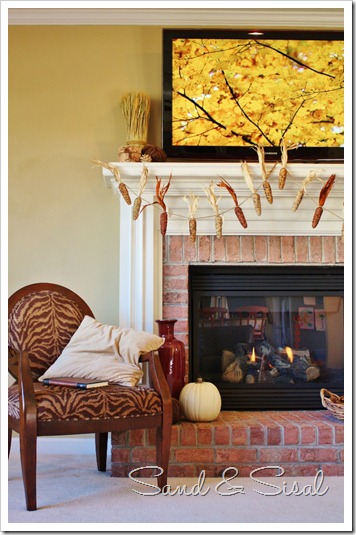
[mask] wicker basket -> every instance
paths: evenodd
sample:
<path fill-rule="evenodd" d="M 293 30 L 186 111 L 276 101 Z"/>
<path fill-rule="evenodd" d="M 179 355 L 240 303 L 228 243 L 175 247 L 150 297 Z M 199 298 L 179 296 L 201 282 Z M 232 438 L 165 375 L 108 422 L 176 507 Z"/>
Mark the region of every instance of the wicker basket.
<path fill-rule="evenodd" d="M 320 393 L 322 404 L 325 408 L 329 410 L 336 418 L 340 420 L 344 420 L 344 396 L 339 396 L 325 389 L 321 389 Z"/>

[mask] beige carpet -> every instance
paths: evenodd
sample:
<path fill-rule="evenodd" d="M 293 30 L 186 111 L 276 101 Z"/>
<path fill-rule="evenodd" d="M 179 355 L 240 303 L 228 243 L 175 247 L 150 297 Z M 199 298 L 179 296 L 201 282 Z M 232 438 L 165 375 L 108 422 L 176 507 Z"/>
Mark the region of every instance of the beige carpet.
<path fill-rule="evenodd" d="M 207 478 L 201 490 L 206 495 L 153 495 L 156 489 L 124 478 L 112 478 L 109 473 L 99 473 L 96 469 L 95 458 L 90 455 L 79 456 L 73 455 L 40 455 L 38 465 L 38 511 L 26 512 L 19 456 L 12 452 L 9 464 L 9 498 L 8 531 L 33 531 L 35 527 L 23 525 L 37 523 L 42 531 L 46 522 L 49 530 L 61 530 L 69 523 L 74 530 L 73 524 L 80 523 L 79 530 L 84 530 L 83 523 L 88 523 L 87 529 L 93 531 L 109 530 L 110 526 L 100 527 L 103 523 L 112 525 L 113 529 L 122 531 L 126 523 L 130 525 L 129 530 L 133 530 L 134 524 L 138 524 L 137 531 L 169 531 L 169 524 L 174 524 L 171 531 L 179 531 L 182 526 L 189 525 L 189 530 L 220 531 L 242 530 L 245 522 L 251 531 L 254 522 L 257 530 L 270 531 L 276 523 L 276 529 L 281 531 L 284 523 L 293 524 L 288 530 L 296 531 L 299 523 L 304 531 L 310 522 L 313 531 L 324 525 L 324 530 L 330 531 L 333 523 L 337 532 L 344 521 L 344 477 L 325 477 L 319 491 L 320 495 L 329 487 L 325 495 L 307 496 L 286 495 L 292 488 L 293 481 L 297 481 L 300 489 L 315 482 L 313 477 L 279 478 L 264 478 L 270 485 L 264 485 L 249 478 L 236 477 L 227 484 L 221 484 L 222 479 Z M 186 478 L 170 478 L 169 483 L 173 489 L 186 483 L 189 492 L 198 479 Z M 152 494 L 146 497 L 137 493 L 133 489 Z M 145 483 L 155 484 L 155 479 L 145 479 Z M 53 528 L 53 523 L 62 525 Z"/>

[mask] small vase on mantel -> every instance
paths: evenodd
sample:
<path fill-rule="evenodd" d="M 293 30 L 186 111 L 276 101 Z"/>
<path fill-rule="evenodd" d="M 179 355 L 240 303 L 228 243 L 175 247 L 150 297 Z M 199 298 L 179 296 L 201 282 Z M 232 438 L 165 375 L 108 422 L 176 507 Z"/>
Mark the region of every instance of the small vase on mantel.
<path fill-rule="evenodd" d="M 166 340 L 158 351 L 163 370 L 164 373 L 173 398 L 179 399 L 180 392 L 184 386 L 185 364 L 185 350 L 184 343 L 174 337 L 174 326 L 178 319 L 168 319 L 164 320 L 156 320 L 159 328 L 159 335 Z"/>

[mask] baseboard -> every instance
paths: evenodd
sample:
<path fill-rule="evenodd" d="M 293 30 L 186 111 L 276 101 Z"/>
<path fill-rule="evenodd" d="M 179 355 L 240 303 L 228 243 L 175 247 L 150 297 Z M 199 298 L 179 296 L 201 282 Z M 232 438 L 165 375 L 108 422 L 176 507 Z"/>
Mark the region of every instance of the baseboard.
<path fill-rule="evenodd" d="M 95 455 L 95 439 L 93 435 L 89 437 L 39 437 L 37 441 L 37 449 L 38 455 L 43 455 L 47 454 L 56 455 Z M 19 453 L 19 437 L 13 437 L 11 447 L 11 452 L 15 453 Z M 110 434 L 109 436 L 108 453 L 110 456 L 111 446 Z"/>

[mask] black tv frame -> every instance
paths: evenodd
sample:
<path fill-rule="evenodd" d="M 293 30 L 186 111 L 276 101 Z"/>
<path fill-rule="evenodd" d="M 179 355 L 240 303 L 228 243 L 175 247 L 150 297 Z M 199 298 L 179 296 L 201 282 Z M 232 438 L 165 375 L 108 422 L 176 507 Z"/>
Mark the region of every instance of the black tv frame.
<path fill-rule="evenodd" d="M 167 155 L 168 161 L 229 161 L 234 160 L 257 161 L 256 151 L 247 146 L 178 146 L 172 144 L 172 40 L 178 38 L 222 38 L 251 39 L 250 30 L 200 29 L 163 29 L 163 87 L 162 110 L 162 146 Z M 312 162 L 317 163 L 327 162 L 344 163 L 344 147 L 301 147 L 288 152 L 288 161 L 293 162 Z M 344 40 L 344 32 L 329 30 L 311 31 L 261 30 L 264 39 L 301 39 L 324 40 Z M 280 159 L 281 152 L 279 147 L 264 147 L 266 161 L 276 161 Z"/>

